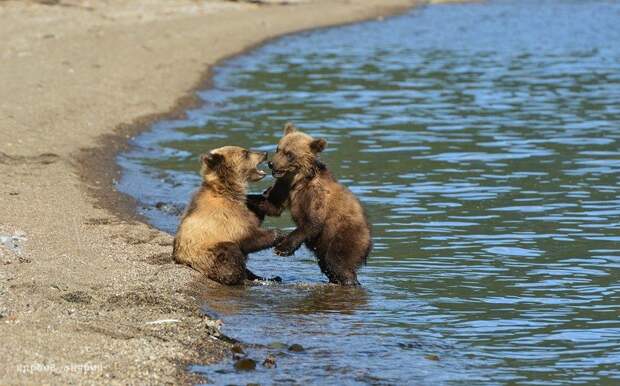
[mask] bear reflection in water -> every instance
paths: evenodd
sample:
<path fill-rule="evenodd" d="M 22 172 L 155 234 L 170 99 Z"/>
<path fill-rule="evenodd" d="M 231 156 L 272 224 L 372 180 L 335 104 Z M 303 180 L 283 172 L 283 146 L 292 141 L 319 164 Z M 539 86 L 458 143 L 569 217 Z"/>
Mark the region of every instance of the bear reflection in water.
<path fill-rule="evenodd" d="M 340 286 L 329 284 L 307 284 L 285 285 L 254 285 L 243 287 L 234 287 L 210 286 L 202 290 L 204 308 L 207 314 L 213 313 L 224 318 L 228 316 L 235 318 L 242 317 L 252 320 L 254 314 L 267 315 L 263 312 L 258 311 L 277 310 L 277 314 L 292 315 L 305 315 L 327 313 L 352 314 L 361 309 L 366 309 L 368 305 L 368 293 L 360 286 Z"/>

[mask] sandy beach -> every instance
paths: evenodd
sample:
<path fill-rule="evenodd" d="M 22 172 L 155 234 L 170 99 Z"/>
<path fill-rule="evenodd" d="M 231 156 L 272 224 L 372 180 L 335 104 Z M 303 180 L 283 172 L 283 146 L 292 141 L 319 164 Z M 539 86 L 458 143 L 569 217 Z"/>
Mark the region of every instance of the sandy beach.
<path fill-rule="evenodd" d="M 217 323 L 202 315 L 199 308 L 205 283 L 195 271 L 173 264 L 170 258 L 172 237 L 147 225 L 136 213 L 134 202 L 114 190 L 118 169 L 114 162 L 116 154 L 127 146 L 127 140 L 158 118 L 181 113 L 195 101 L 194 91 L 208 86 L 210 69 L 223 59 L 239 53 L 269 39 L 292 32 L 386 16 L 405 10 L 419 2 L 408 0 L 321 0 L 258 5 L 243 2 L 153 1 L 0 1 L 0 250 L 0 384 L 132 383 L 174 383 L 193 380 L 185 371 L 188 363 L 209 363 L 229 354 L 229 344 L 213 336 Z"/>

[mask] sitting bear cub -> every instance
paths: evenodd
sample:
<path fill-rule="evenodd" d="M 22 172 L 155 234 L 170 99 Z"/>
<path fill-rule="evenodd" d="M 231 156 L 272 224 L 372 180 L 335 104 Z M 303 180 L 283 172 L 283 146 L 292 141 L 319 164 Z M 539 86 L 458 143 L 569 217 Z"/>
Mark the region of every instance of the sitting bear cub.
<path fill-rule="evenodd" d="M 325 165 L 318 160 L 317 155 L 328 145 L 324 139 L 314 139 L 310 136 L 297 130 L 290 122 L 284 129 L 284 134 L 269 165 L 276 180 L 262 197 L 254 195 L 248 197 L 248 206 L 262 219 L 264 215 L 279 216 L 285 208 L 289 209 L 297 228 L 280 241 L 276 242 L 275 252 L 284 256 L 292 255 L 303 243 L 317 256 L 320 269 L 328 278 L 330 282 L 345 285 L 359 285 L 356 272 L 361 265 L 365 263 L 372 247 L 370 228 L 363 209 L 356 197 L 345 187 L 337 182 Z"/>
<path fill-rule="evenodd" d="M 241 284 L 246 280 L 258 280 L 262 279 L 246 268 L 246 260 L 249 253 L 272 247 L 279 239 L 277 230 L 268 230 L 260 228 L 260 220 L 246 205 L 246 195 L 247 183 L 261 180 L 266 175 L 256 167 L 267 159 L 267 153 L 249 151 L 240 147 L 226 146 L 214 150 L 201 157 L 202 164 L 201 173 L 203 177 L 202 185 L 193 197 L 182 218 L 173 246 L 173 256 L 176 262 L 188 265 L 204 274 L 209 278 L 222 284 L 231 285 Z M 279 281 L 278 277 L 271 279 Z"/>

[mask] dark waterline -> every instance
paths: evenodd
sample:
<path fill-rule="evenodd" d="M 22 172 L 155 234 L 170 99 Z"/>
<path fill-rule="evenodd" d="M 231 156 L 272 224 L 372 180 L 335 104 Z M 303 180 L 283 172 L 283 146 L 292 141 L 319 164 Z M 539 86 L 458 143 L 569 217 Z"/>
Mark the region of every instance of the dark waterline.
<path fill-rule="evenodd" d="M 194 366 L 214 383 L 307 384 L 617 384 L 620 380 L 620 185 L 620 3 L 616 1 L 511 1 L 427 7 L 397 18 L 287 37 L 223 64 L 216 70 L 213 88 L 200 93 L 205 105 L 189 112 L 186 120 L 162 121 L 135 140 L 135 149 L 118 157 L 124 172 L 119 188 L 139 199 L 148 218 L 158 227 L 173 233 L 178 223 L 178 214 L 199 182 L 197 155 L 227 143 L 273 151 L 283 123 L 290 120 L 312 135 L 325 137 L 330 144 L 323 158 L 336 175 L 361 198 L 373 224 L 375 250 L 359 277 L 364 289 L 344 289 L 326 285 L 312 256 L 306 249 L 287 259 L 267 251 L 251 256 L 251 266 L 257 273 L 282 275 L 285 284 L 210 290 L 205 309 L 222 317 L 225 332 L 249 344 L 248 355 L 260 362 L 256 372 L 235 373 L 231 360 L 209 367 Z M 259 365 L 268 353 L 277 356 L 278 368 L 268 370 Z M 291 227 L 288 215 L 265 224 L 272 227 Z M 285 349 L 292 343 L 301 343 L 307 350 L 296 354 Z M 251 188 L 260 192 L 270 180 Z"/>

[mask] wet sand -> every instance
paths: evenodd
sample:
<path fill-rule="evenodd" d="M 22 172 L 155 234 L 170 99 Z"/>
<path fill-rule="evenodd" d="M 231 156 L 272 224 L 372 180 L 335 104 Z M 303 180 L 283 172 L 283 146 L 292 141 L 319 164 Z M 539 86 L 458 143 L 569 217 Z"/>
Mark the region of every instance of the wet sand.
<path fill-rule="evenodd" d="M 153 1 L 63 1 L 56 2 L 0 1 L 0 203 L 0 374 L 0 384 L 47 383 L 173 383 L 193 380 L 184 372 L 188 363 L 209 363 L 229 354 L 229 344 L 213 337 L 213 322 L 199 312 L 201 292 L 207 285 L 195 271 L 173 264 L 170 258 L 172 237 L 145 224 L 135 213 L 135 202 L 113 189 L 119 171 L 114 161 L 116 154 L 127 146 L 127 140 L 157 118 L 179 114 L 195 102 L 194 91 L 208 86 L 209 71 L 217 62 L 277 36 L 306 29 L 353 22 L 400 12 L 419 2 L 408 0 L 323 0 L 262 5 L 241 2 Z"/>

